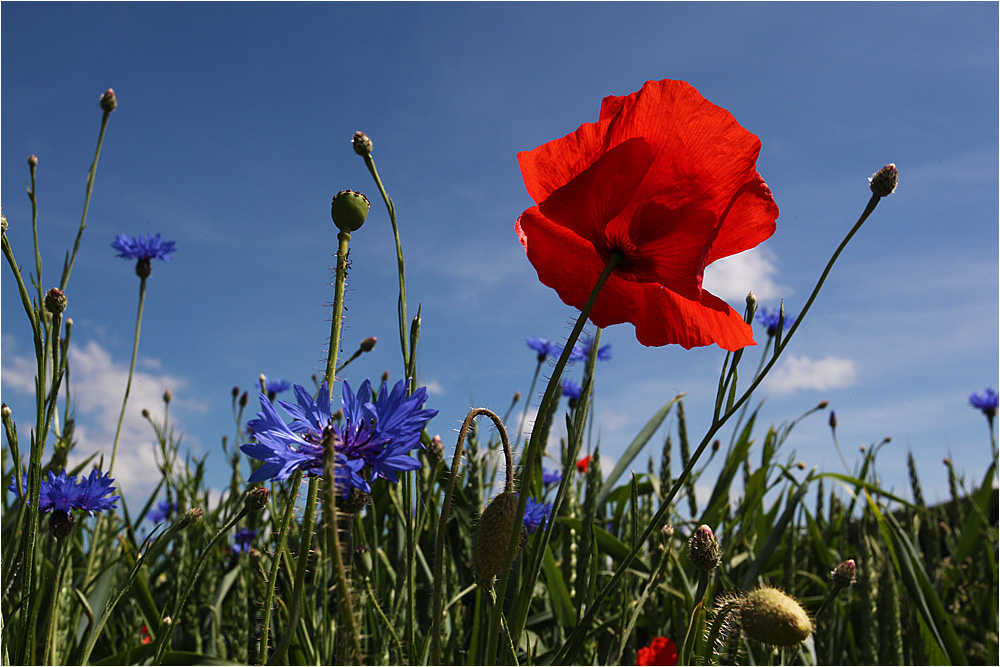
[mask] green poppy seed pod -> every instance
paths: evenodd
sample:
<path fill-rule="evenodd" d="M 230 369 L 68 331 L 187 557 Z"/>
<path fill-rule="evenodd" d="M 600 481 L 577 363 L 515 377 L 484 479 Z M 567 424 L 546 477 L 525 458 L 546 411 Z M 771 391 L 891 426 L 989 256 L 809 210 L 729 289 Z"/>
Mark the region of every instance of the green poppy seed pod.
<path fill-rule="evenodd" d="M 115 110 L 117 106 L 117 100 L 115 92 L 112 88 L 108 88 L 101 96 L 100 101 L 100 106 L 103 111 L 109 113 Z"/>
<path fill-rule="evenodd" d="M 711 528 L 706 525 L 700 525 L 690 539 L 689 544 L 689 557 L 696 568 L 703 572 L 710 572 L 717 568 L 721 560 L 722 555 L 719 543 Z"/>
<path fill-rule="evenodd" d="M 486 588 L 491 588 L 496 575 L 500 573 L 514 529 L 514 521 L 517 513 L 518 497 L 513 491 L 505 491 L 493 499 L 484 509 L 479 519 L 473 541 L 473 570 L 477 583 Z"/>
<path fill-rule="evenodd" d="M 75 524 L 75 520 L 71 514 L 63 510 L 54 510 L 50 516 L 49 521 L 49 527 L 52 534 L 56 539 L 61 540 L 70 535 Z"/>
<path fill-rule="evenodd" d="M 53 314 L 59 314 L 66 310 L 68 301 L 64 293 L 58 288 L 51 288 L 46 294 L 44 298 L 44 306 L 47 311 Z"/>
<path fill-rule="evenodd" d="M 265 487 L 257 487 L 247 492 L 245 496 L 245 508 L 251 512 L 261 511 L 267 504 L 271 492 Z"/>
<path fill-rule="evenodd" d="M 774 646 L 793 646 L 800 643 L 809 637 L 813 630 L 812 621 L 799 602 L 779 589 L 768 586 L 762 586 L 755 589 L 745 596 L 740 612 L 741 623 L 744 631 L 747 636 L 760 642 Z"/>
<path fill-rule="evenodd" d="M 357 131 L 352 138 L 352 145 L 355 152 L 362 157 L 368 156 L 371 154 L 373 147 L 373 143 L 369 137 L 364 133 L 360 131 Z"/>
<path fill-rule="evenodd" d="M 869 179 L 872 193 L 879 197 L 886 197 L 894 192 L 898 183 L 898 172 L 894 163 L 890 163 L 879 170 Z"/>
<path fill-rule="evenodd" d="M 856 571 L 856 564 L 853 559 L 849 559 L 838 565 L 831 573 L 831 579 L 834 585 L 839 588 L 847 588 L 854 584 L 857 580 Z"/>
<path fill-rule="evenodd" d="M 370 203 L 362 193 L 351 190 L 342 190 L 333 197 L 331 205 L 331 216 L 335 224 L 341 231 L 349 233 L 356 231 L 364 224 L 370 208 Z"/>
<path fill-rule="evenodd" d="M 373 336 L 369 336 L 361 341 L 359 347 L 361 351 L 366 353 L 372 351 L 376 345 L 377 341 L 377 338 Z"/>

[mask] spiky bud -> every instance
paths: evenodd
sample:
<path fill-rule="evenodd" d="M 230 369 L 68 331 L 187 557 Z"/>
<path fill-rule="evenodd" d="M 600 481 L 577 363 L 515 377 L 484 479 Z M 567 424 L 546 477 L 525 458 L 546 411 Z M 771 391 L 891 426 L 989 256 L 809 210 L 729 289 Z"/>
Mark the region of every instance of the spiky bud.
<path fill-rule="evenodd" d="M 245 496 L 245 507 L 251 512 L 261 511 L 267 504 L 271 492 L 265 487 L 257 487 L 247 492 Z"/>
<path fill-rule="evenodd" d="M 100 106 L 103 111 L 109 113 L 115 110 L 117 106 L 117 100 L 115 92 L 112 88 L 108 88 L 101 96 L 100 101 Z"/>
<path fill-rule="evenodd" d="M 831 579 L 834 585 L 839 588 L 847 588 L 854 584 L 857 580 L 857 570 L 855 561 L 852 559 L 848 559 L 837 566 L 831 573 Z"/>
<path fill-rule="evenodd" d="M 61 540 L 70 535 L 75 524 L 72 514 L 63 510 L 54 510 L 50 516 L 49 521 L 49 527 L 52 534 L 56 539 Z"/>
<path fill-rule="evenodd" d="M 63 292 L 58 288 L 51 288 L 46 294 L 44 298 L 44 306 L 47 311 L 53 314 L 59 314 L 66 310 L 68 302 L 67 298 Z"/>
<path fill-rule="evenodd" d="M 703 572 L 710 572 L 717 568 L 721 560 L 722 555 L 719 543 L 711 528 L 706 525 L 700 525 L 690 539 L 689 544 L 689 557 L 696 568 Z"/>
<path fill-rule="evenodd" d="M 427 448 L 427 453 L 428 457 L 433 464 L 435 464 L 443 460 L 445 455 L 445 451 L 442 438 L 437 434 L 432 437 L 429 445 Z"/>
<path fill-rule="evenodd" d="M 886 197 L 894 192 L 898 183 L 898 172 L 894 163 L 890 163 L 879 170 L 869 179 L 872 193 L 879 197 Z"/>
<path fill-rule="evenodd" d="M 366 134 L 358 130 L 353 136 L 352 141 L 352 145 L 355 152 L 362 157 L 368 156 L 371 154 L 373 147 L 373 142 Z"/>
<path fill-rule="evenodd" d="M 183 521 L 188 524 L 197 523 L 201 521 L 203 514 L 202 508 L 191 508 L 186 511 L 184 516 Z"/>
<path fill-rule="evenodd" d="M 359 347 L 363 353 L 371 352 L 375 347 L 378 339 L 374 336 L 369 336 L 362 340 Z"/>
<path fill-rule="evenodd" d="M 515 528 L 514 523 L 517 511 L 518 495 L 512 491 L 504 491 L 487 504 L 479 519 L 473 540 L 473 570 L 477 583 L 486 588 L 491 588 L 496 575 L 500 573 Z M 520 542 L 522 532 L 519 527 L 517 538 Z"/>
<path fill-rule="evenodd" d="M 800 643 L 809 637 L 813 630 L 812 621 L 799 602 L 779 589 L 768 586 L 762 586 L 755 589 L 745 596 L 740 612 L 741 623 L 744 631 L 747 636 L 763 643 L 775 646 L 793 646 Z"/>
<path fill-rule="evenodd" d="M 364 223 L 370 209 L 370 203 L 362 193 L 352 190 L 342 190 L 333 197 L 331 204 L 331 216 L 336 226 L 343 232 L 350 233 L 359 229 Z"/>

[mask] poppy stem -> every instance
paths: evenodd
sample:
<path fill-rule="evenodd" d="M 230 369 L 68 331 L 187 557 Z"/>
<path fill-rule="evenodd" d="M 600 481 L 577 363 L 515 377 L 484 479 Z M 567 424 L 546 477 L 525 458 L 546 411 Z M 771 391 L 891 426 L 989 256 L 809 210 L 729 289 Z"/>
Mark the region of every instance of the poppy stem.
<path fill-rule="evenodd" d="M 612 252 L 606 265 L 597 280 L 568 338 L 547 385 L 537 414 L 541 421 L 548 414 L 564 369 L 604 285 L 614 270 L 622 261 L 622 256 Z M 500 578 L 496 588 L 496 598 L 498 603 L 492 611 L 484 661 L 488 667 L 495 664 L 499 638 L 501 615 L 507 585 L 509 580 L 513 562 L 519 547 L 519 539 L 511 538 L 500 574 Z M 542 428 L 533 428 L 527 447 L 521 461 L 522 469 L 521 488 L 529 489 L 534 472 L 535 459 L 540 459 L 539 452 Z M 515 526 L 521 526 L 529 493 L 520 493 L 514 521 Z M 512 641 L 519 637 L 522 629 L 515 620 L 515 627 L 510 628 Z M 521 586 L 525 590 L 533 590 L 535 581 L 524 581 Z"/>

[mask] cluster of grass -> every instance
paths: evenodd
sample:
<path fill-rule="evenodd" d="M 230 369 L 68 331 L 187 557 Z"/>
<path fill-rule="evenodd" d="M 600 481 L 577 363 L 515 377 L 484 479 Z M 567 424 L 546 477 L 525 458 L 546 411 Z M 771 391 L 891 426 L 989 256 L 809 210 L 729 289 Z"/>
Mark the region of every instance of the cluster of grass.
<path fill-rule="evenodd" d="M 245 479 L 247 400 L 233 392 L 233 437 L 221 441 L 232 475 L 225 493 L 210 494 L 204 463 L 179 451 L 165 394 L 163 421 L 148 419 L 158 442 L 159 480 L 142 508 L 119 500 L 115 511 L 76 515 L 68 530 L 37 510 L 40 480 L 67 469 L 74 443 L 71 402 L 65 381 L 70 331 L 58 314 L 46 309 L 39 263 L 30 295 L 5 233 L 2 246 L 33 330 L 38 363 L 37 411 L 27 448 L 8 409 L 4 409 L 3 479 L 27 475 L 26 504 L 5 493 L 2 507 L 3 664 L 635 664 L 656 638 L 668 637 L 684 664 L 997 664 L 998 599 L 996 457 L 982 479 L 959 480 L 949 466 L 953 500 L 932 508 L 924 502 L 916 467 L 911 458 L 912 501 L 879 488 L 876 466 L 881 442 L 868 448 L 852 474 L 804 470 L 783 447 L 795 424 L 826 407 L 822 403 L 789 423 L 764 428 L 751 406 L 754 389 L 788 344 L 794 325 L 783 339 L 783 323 L 768 337 L 759 369 L 738 389 L 740 352 L 726 356 L 711 428 L 698 443 L 688 438 L 682 395 L 667 402 L 640 431 L 609 474 L 602 474 L 599 443 L 590 440 L 598 331 L 585 366 L 581 397 L 561 402 L 559 384 L 551 382 L 531 442 L 548 443 L 550 432 L 566 432 L 556 452 L 528 446 L 517 465 L 498 470 L 496 453 L 510 448 L 503 424 L 518 423 L 525 407 L 515 398 L 504 416 L 477 409 L 466 418 L 453 457 L 445 458 L 446 444 L 424 432 L 419 469 L 401 474 L 399 484 L 374 479 L 370 496 L 318 500 L 330 475 L 312 477 L 304 494 L 301 474 L 254 489 Z M 762 635 L 754 628 L 781 623 L 780 617 L 757 618 L 746 597 L 759 586 L 779 586 L 809 618 L 809 632 L 785 642 L 780 628 Z M 527 496 L 551 508 L 548 520 L 530 532 L 503 530 L 504 521 L 479 521 L 504 474 L 521 504 L 506 520 L 523 515 Z M 420 316 L 408 321 L 401 245 L 397 245 L 400 273 L 400 339 L 406 371 L 412 371 Z M 709 526 L 714 558 L 691 557 L 691 538 L 701 526 Z M 476 570 L 483 550 L 501 565 L 497 578 Z M 394 212 L 368 153 L 366 162 L 396 225 Z M 645 473 L 628 473 L 643 451 L 652 451 Z M 66 470 L 84 476 L 97 461 L 91 456 Z M 65 290 L 79 238 L 59 283 Z M 695 484 L 713 487 L 708 500 L 695 496 Z M 724 426 L 733 433 L 728 445 L 715 438 Z M 95 156 L 87 188 L 88 200 L 98 162 Z M 705 479 L 708 462 L 714 460 L 715 480 Z M 164 516 L 157 525 L 146 519 L 155 510 Z M 543 466 L 563 476 L 543 479 Z"/>

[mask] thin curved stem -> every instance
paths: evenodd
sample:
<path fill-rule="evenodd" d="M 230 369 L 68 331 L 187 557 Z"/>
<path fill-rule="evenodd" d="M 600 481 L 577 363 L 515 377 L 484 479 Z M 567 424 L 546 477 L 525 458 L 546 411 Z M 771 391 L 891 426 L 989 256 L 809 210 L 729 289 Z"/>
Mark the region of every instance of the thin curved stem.
<path fill-rule="evenodd" d="M 142 319 L 146 290 L 146 277 L 140 277 L 139 299 L 131 360 L 122 406 L 117 424 L 108 471 L 108 475 L 112 472 L 114 465 L 122 427 L 135 368 L 140 337 Z"/>
<path fill-rule="evenodd" d="M 278 542 L 273 553 L 271 567 L 266 586 L 265 596 L 262 605 L 262 627 L 260 644 L 257 654 L 260 658 L 266 658 L 271 617 L 278 569 L 287 540 L 287 533 L 295 506 L 302 478 L 302 473 L 300 469 L 294 474 L 285 510 L 282 516 L 278 537 Z"/>

